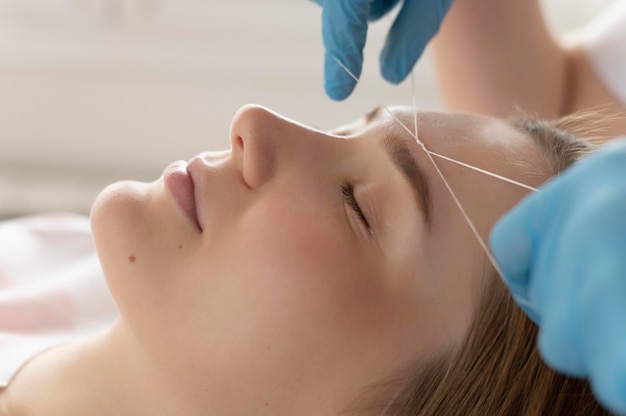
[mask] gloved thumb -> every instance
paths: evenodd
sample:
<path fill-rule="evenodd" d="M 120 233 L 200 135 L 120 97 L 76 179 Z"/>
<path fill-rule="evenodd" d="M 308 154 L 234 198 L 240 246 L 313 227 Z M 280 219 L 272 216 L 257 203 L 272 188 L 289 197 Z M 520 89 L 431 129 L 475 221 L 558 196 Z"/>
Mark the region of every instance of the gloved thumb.
<path fill-rule="evenodd" d="M 626 230 L 626 221 L 615 220 L 615 215 L 599 214 L 589 221 L 591 230 L 585 234 L 590 240 L 590 245 L 603 249 L 591 250 L 590 255 L 594 256 L 594 263 L 588 262 L 590 270 L 586 273 L 588 278 L 583 281 L 579 296 L 581 307 L 579 315 L 580 341 L 587 365 L 592 388 L 601 403 L 614 412 L 622 414 L 626 411 L 626 278 L 623 260 L 623 245 L 619 240 Z M 612 222 L 601 218 L 613 218 Z"/>
<path fill-rule="evenodd" d="M 539 238 L 536 234 L 538 218 L 545 214 L 545 195 L 534 194 L 527 197 L 497 222 L 491 231 L 489 241 L 492 253 L 502 271 L 504 280 L 513 296 L 517 300 L 519 305 L 535 323 L 539 323 L 538 312 L 520 300 L 530 303 L 529 282 L 533 257 L 538 250 Z"/>
<path fill-rule="evenodd" d="M 626 304 L 623 297 L 626 286 L 626 279 L 615 279 L 613 275 L 612 285 L 621 284 L 621 288 L 611 287 L 612 291 L 604 294 L 602 301 L 595 303 L 592 320 L 585 316 L 586 321 L 593 320 L 594 326 L 588 326 L 589 322 L 583 322 L 583 326 L 588 330 L 585 334 L 586 346 L 585 352 L 589 355 L 588 359 L 591 363 L 589 370 L 589 376 L 594 393 L 600 402 L 610 410 L 619 414 L 626 414 L 626 353 Z M 621 280 L 619 283 L 614 280 Z"/>

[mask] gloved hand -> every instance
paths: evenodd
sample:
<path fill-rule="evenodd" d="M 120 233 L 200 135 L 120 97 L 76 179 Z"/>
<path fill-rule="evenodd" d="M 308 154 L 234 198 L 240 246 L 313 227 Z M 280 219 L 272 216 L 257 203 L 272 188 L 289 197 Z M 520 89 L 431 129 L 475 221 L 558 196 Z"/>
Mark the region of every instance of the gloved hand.
<path fill-rule="evenodd" d="M 524 309 L 540 327 L 538 345 L 544 360 L 553 368 L 568 375 L 588 377 L 598 401 L 614 412 L 626 412 L 626 140 L 620 140 L 602 148 L 595 154 L 576 164 L 542 188 L 540 193 L 529 196 L 497 223 L 490 236 L 490 242 L 494 255 L 502 269 L 507 283 L 513 295 L 528 300 L 533 306 L 534 311 Z"/>
<path fill-rule="evenodd" d="M 339 59 L 356 77 L 360 77 L 363 59 L 363 53 L 369 21 L 377 20 L 391 10 L 400 0 L 312 0 L 323 7 L 322 16 L 322 32 L 325 49 L 324 78 L 325 90 L 329 97 L 335 100 L 341 100 L 347 97 L 357 84 L 337 63 L 334 58 Z M 393 83 L 398 83 L 405 79 L 422 53 L 426 45 L 436 33 L 453 0 L 404 0 L 401 9 L 388 34 L 380 58 L 381 73 L 386 80 Z"/>

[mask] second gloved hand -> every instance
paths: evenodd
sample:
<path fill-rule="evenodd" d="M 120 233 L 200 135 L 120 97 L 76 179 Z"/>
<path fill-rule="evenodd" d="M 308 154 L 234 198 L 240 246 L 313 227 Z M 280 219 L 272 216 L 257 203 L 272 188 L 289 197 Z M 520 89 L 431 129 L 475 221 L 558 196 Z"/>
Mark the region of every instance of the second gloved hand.
<path fill-rule="evenodd" d="M 514 296 L 529 301 L 533 310 L 522 307 L 539 326 L 539 349 L 545 361 L 555 369 L 566 374 L 589 378 L 593 389 L 600 402 L 613 411 L 626 413 L 626 139 L 609 145 L 575 165 L 541 189 L 540 193 L 529 196 L 496 224 L 491 235 L 492 250 L 503 271 L 507 284 Z"/>
<path fill-rule="evenodd" d="M 360 77 L 363 60 L 363 49 L 365 45 L 368 26 L 368 22 L 376 20 L 385 15 L 397 4 L 399 0 L 313 0 L 323 7 L 322 16 L 322 32 L 325 49 L 324 68 L 324 86 L 329 97 L 339 101 L 350 95 L 356 83 L 335 60 L 336 58 L 358 77 Z M 427 44 L 437 32 L 453 0 L 404 0 L 401 9 L 388 34 L 380 58 L 380 67 L 383 77 L 389 82 L 398 83 L 405 79 L 423 52 Z"/>

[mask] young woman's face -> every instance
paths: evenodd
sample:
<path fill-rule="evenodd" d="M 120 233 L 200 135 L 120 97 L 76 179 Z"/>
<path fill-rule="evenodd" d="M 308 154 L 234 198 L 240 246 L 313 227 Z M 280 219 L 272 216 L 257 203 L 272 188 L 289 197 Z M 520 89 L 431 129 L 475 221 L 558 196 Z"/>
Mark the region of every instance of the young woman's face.
<path fill-rule="evenodd" d="M 178 185 L 185 167 L 167 169 L 165 176 L 150 184 L 127 182 L 111 185 L 99 196 L 92 210 L 93 230 L 100 258 L 111 290 L 125 320 L 151 356 L 182 377 L 237 373 L 232 383 L 240 391 L 255 381 L 266 380 L 267 385 L 297 387 L 339 397 L 459 340 L 467 329 L 486 262 L 485 256 L 429 159 L 414 139 L 383 110 L 373 112 L 361 120 L 328 133 L 307 128 L 261 107 L 247 106 L 236 113 L 231 126 L 231 152 L 201 154 L 185 165 L 193 182 L 194 210 L 185 188 Z M 430 150 L 532 185 L 537 185 L 547 178 L 548 167 L 532 141 L 502 121 L 468 115 L 422 112 L 418 114 L 419 137 Z M 496 220 L 527 193 L 520 188 L 437 158 L 436 162 L 484 239 Z M 391 111 L 412 130 L 412 109 L 397 107 Z M 197 223 L 185 212 L 197 214 Z M 223 385 L 232 382 L 224 375 Z"/>

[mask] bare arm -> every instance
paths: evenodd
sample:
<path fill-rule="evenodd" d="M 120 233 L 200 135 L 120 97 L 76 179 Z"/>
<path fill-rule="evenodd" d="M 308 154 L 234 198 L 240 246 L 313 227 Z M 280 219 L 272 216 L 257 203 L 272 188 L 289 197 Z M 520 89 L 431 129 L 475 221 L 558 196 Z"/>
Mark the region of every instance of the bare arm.
<path fill-rule="evenodd" d="M 456 0 L 434 41 L 435 58 L 440 87 L 446 106 L 452 110 L 477 112 L 498 116 L 510 115 L 520 108 L 528 113 L 550 118 L 561 116 L 568 105 L 567 87 L 570 70 L 567 55 L 550 33 L 544 21 L 538 0 Z"/>

